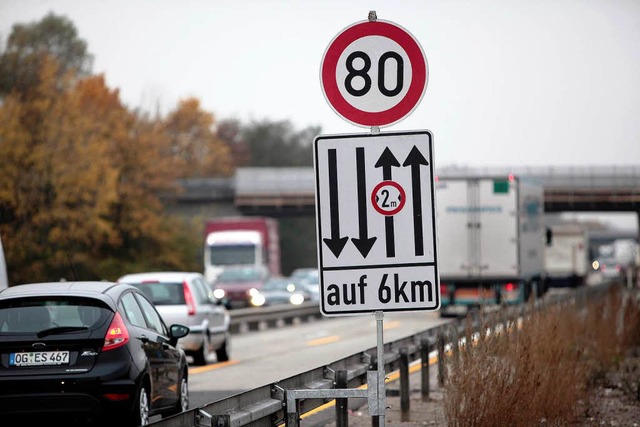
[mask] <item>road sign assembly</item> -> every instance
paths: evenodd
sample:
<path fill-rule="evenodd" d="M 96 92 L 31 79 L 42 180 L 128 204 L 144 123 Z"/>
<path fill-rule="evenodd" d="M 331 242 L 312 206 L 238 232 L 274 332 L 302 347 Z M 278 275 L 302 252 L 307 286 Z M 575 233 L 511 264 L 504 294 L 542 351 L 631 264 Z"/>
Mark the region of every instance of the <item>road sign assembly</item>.
<path fill-rule="evenodd" d="M 353 314 L 378 311 L 438 310 L 440 299 L 436 261 L 436 242 L 432 148 L 432 134 L 426 130 L 407 132 L 318 136 L 314 142 L 314 160 L 316 175 L 316 210 L 321 298 L 320 307 L 324 315 Z"/>
<path fill-rule="evenodd" d="M 376 11 L 370 11 L 368 20 L 347 27 L 332 39 L 323 56 L 320 71 L 321 86 L 326 100 L 337 114 L 354 125 L 371 128 L 371 134 L 320 135 L 314 139 L 314 166 L 316 177 L 316 214 L 321 313 L 326 316 L 375 313 L 377 329 L 377 371 L 368 372 L 368 387 L 376 394 L 369 401 L 369 414 L 378 419 L 376 425 L 385 426 L 385 389 L 383 320 L 385 311 L 439 310 L 440 294 L 436 250 L 436 227 L 434 197 L 433 137 L 430 131 L 390 132 L 380 133 L 380 128 L 397 123 L 411 113 L 422 99 L 427 86 L 428 72 L 426 58 L 418 41 L 407 31 L 393 22 L 377 20 Z"/>

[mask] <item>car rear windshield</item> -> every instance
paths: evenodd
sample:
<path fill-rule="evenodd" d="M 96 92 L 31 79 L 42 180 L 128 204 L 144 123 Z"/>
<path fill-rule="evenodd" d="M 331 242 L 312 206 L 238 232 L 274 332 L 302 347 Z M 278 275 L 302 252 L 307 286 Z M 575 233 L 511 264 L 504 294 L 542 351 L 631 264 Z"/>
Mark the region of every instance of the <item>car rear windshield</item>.
<path fill-rule="evenodd" d="M 68 330 L 81 330 L 98 328 L 111 317 L 112 311 L 104 307 L 98 306 L 93 300 L 59 297 L 57 298 L 20 299 L 14 300 L 7 300 L 0 302 L 0 334 L 29 333 L 36 333 L 54 328 L 61 331 Z"/>
<path fill-rule="evenodd" d="M 279 280 L 269 280 L 264 284 L 263 289 L 263 290 L 267 291 L 284 290 L 288 290 L 290 286 L 294 288 L 295 288 L 295 285 L 293 281 L 287 280 L 281 280 L 277 279 Z"/>
<path fill-rule="evenodd" d="M 183 282 L 154 282 L 152 283 L 143 283 L 133 284 L 137 287 L 152 301 L 154 305 L 160 306 L 165 305 L 182 305 L 186 304 L 183 288 Z"/>

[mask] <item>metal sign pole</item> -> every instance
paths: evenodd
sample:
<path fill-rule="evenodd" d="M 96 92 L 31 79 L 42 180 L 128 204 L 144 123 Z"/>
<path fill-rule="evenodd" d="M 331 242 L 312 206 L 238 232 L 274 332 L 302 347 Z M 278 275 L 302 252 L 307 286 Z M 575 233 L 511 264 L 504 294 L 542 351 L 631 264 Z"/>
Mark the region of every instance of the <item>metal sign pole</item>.
<path fill-rule="evenodd" d="M 385 387 L 384 354 L 383 325 L 384 311 L 376 311 L 375 313 L 377 329 L 377 352 L 378 388 L 378 413 L 380 414 L 378 420 L 378 427 L 385 427 L 385 420 L 386 404 L 385 400 L 386 396 Z"/>

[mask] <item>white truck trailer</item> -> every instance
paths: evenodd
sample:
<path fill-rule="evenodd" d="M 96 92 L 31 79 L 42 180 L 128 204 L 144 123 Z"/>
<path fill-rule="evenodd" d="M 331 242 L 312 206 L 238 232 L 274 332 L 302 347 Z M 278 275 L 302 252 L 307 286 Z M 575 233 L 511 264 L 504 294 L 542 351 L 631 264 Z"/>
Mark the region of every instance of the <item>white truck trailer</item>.
<path fill-rule="evenodd" d="M 547 275 L 549 287 L 568 287 L 575 288 L 585 284 L 591 267 L 591 263 L 588 252 L 589 244 L 589 234 L 587 225 L 578 223 L 560 223 L 551 225 L 552 237 L 550 244 L 545 247 L 545 268 Z"/>
<path fill-rule="evenodd" d="M 530 179 L 510 175 L 497 177 L 463 178 L 438 178 L 435 185 L 438 246 L 438 264 L 441 294 L 441 316 L 464 315 L 472 309 L 503 304 L 518 304 L 526 301 L 532 293 L 540 297 L 547 289 L 544 271 L 544 250 L 546 235 L 542 185 Z"/>

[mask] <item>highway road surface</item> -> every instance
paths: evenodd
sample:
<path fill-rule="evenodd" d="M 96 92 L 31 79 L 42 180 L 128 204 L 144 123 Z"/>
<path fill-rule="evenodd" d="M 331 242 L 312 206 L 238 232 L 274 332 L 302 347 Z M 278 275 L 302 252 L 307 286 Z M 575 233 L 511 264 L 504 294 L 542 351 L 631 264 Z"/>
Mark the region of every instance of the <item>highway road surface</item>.
<path fill-rule="evenodd" d="M 230 361 L 218 363 L 214 360 L 207 366 L 190 368 L 190 407 L 195 408 L 243 391 L 254 389 L 309 370 L 329 364 L 336 360 L 376 347 L 377 343 L 377 327 L 374 313 L 355 316 L 327 317 L 315 321 L 266 330 L 233 335 L 230 350 Z M 383 321 L 383 339 L 385 343 L 416 334 L 449 320 L 440 318 L 437 312 L 420 311 L 416 312 L 384 313 Z"/>

